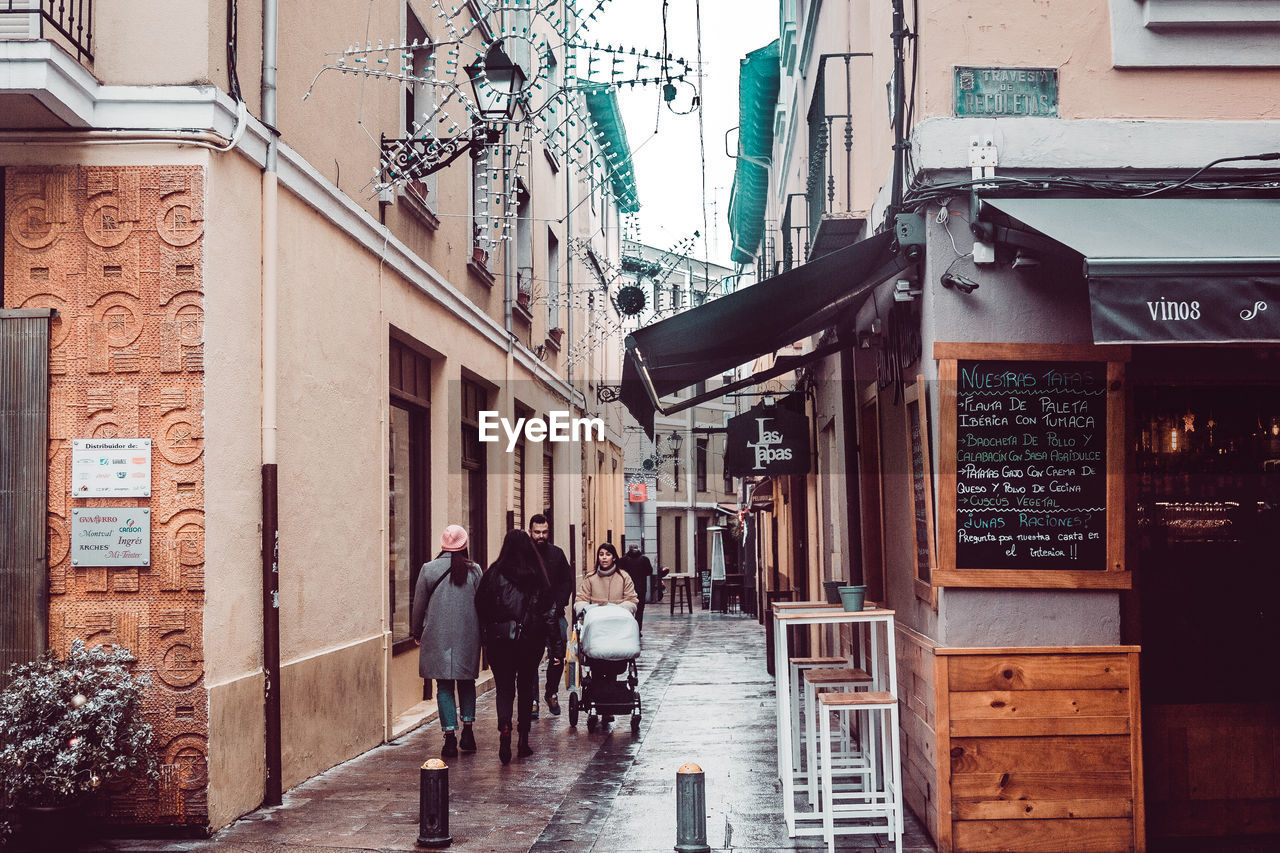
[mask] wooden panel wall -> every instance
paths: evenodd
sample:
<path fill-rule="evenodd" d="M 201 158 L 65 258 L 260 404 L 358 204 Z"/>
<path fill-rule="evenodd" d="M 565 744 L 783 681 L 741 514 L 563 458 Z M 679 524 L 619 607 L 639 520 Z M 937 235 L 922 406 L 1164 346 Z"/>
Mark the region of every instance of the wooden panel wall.
<path fill-rule="evenodd" d="M 899 690 L 900 734 L 904 796 L 910 810 L 924 822 L 931 837 L 937 838 L 939 817 L 937 743 L 935 706 L 935 643 L 924 636 L 898 624 L 896 648 Z"/>
<path fill-rule="evenodd" d="M 1137 646 L 982 649 L 936 649 L 935 667 L 938 731 L 939 801 L 950 806 L 939 814 L 937 839 L 940 853 L 1002 851 L 1013 853 L 1116 853 L 1145 850 Z"/>

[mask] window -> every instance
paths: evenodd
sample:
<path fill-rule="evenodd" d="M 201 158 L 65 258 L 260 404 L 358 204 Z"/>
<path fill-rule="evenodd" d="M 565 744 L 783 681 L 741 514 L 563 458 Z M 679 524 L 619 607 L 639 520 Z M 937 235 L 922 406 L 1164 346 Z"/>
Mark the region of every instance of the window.
<path fill-rule="evenodd" d="M 462 442 L 461 459 L 462 477 L 461 524 L 468 532 L 470 558 L 481 565 L 487 565 L 486 550 L 487 531 L 486 524 L 487 501 L 486 482 L 487 463 L 484 444 L 479 441 L 479 412 L 486 407 L 488 394 L 485 389 L 475 381 L 464 379 L 462 383 Z"/>
<path fill-rule="evenodd" d="M 388 463 L 390 619 L 393 644 L 409 641 L 409 620 L 412 596 L 419 568 L 430 556 L 429 517 L 430 447 L 429 435 L 430 363 L 426 357 L 404 342 L 392 337 L 389 344 L 389 388 L 391 401 L 388 422 Z"/>
<path fill-rule="evenodd" d="M 480 154 L 471 160 L 472 176 L 471 199 L 473 238 L 473 261 L 486 270 L 492 270 L 491 257 L 495 244 L 493 229 L 494 224 L 491 169 L 494 147 L 486 145 L 479 149 Z"/>
<path fill-rule="evenodd" d="M 731 495 L 736 494 L 734 479 L 724 462 L 727 449 L 727 435 L 723 440 L 721 457 L 721 468 L 723 479 L 723 491 L 727 494 Z"/>
<path fill-rule="evenodd" d="M 553 519 L 554 507 L 554 460 L 553 453 L 549 450 L 544 450 L 543 457 L 542 507 L 540 511 L 547 517 L 554 531 Z"/>
<path fill-rule="evenodd" d="M 512 505 L 514 522 L 512 526 L 516 528 L 523 528 L 526 523 L 526 443 L 523 434 L 512 450 Z M 528 419 L 532 417 L 533 411 L 517 405 L 516 417 Z"/>
<path fill-rule="evenodd" d="M 527 312 L 532 304 L 534 268 L 533 253 L 533 211 L 531 195 L 521 182 L 518 187 L 517 220 L 515 225 L 517 304 Z"/>
<path fill-rule="evenodd" d="M 405 88 L 404 138 L 435 138 L 437 98 L 435 86 L 424 83 L 414 83 Z M 425 30 L 412 10 L 407 10 L 405 43 L 418 43 L 420 47 L 409 52 L 414 76 L 420 78 L 434 77 L 434 53 Z M 404 193 L 434 216 L 438 213 L 438 183 L 436 174 L 432 174 L 405 184 Z"/>
<path fill-rule="evenodd" d="M 707 489 L 707 471 L 708 437 L 701 437 L 696 439 L 695 456 L 695 468 L 696 490 L 704 493 Z"/>
<path fill-rule="evenodd" d="M 548 228 L 547 237 L 547 262 L 546 269 L 547 285 L 547 326 L 548 330 L 561 328 L 560 311 L 560 295 L 559 284 L 560 256 L 559 241 L 552 230 Z"/>
<path fill-rule="evenodd" d="M 518 528 L 523 527 L 525 517 L 525 443 L 523 437 L 513 449 L 513 514 L 514 522 L 513 527 Z"/>

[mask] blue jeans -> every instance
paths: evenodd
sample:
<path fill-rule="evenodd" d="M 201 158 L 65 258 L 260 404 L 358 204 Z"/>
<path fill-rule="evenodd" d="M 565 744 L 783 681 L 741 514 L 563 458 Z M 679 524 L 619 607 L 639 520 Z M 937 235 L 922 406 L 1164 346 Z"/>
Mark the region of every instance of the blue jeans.
<path fill-rule="evenodd" d="M 474 680 L 448 680 L 436 679 L 437 705 L 440 717 L 442 731 L 450 732 L 458 729 L 458 703 L 460 700 L 462 722 L 471 723 L 475 721 L 476 705 L 476 689 Z M 457 696 L 455 701 L 455 684 Z"/>

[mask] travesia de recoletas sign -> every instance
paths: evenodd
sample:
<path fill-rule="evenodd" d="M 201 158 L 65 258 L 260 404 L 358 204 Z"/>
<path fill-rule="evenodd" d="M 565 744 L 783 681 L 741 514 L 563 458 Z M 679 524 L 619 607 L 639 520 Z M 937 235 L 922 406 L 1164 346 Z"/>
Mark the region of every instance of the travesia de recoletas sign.
<path fill-rule="evenodd" d="M 777 407 L 760 404 L 728 421 L 725 465 L 733 476 L 747 476 L 781 474 L 804 474 L 810 470 L 809 422 L 806 416 Z"/>
<path fill-rule="evenodd" d="M 959 117 L 1019 116 L 1056 117 L 1058 113 L 1058 69 L 1033 67 L 988 67 L 954 66 L 955 115 Z"/>

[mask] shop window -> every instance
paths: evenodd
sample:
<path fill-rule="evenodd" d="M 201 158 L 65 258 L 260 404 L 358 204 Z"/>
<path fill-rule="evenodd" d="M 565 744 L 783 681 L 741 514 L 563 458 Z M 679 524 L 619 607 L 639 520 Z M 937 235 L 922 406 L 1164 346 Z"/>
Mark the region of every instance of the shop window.
<path fill-rule="evenodd" d="M 487 492 L 486 483 L 487 463 L 484 444 L 479 440 L 479 412 L 486 408 L 488 393 L 480 384 L 472 380 L 463 379 L 462 384 L 462 436 L 461 459 L 462 481 L 461 510 L 462 516 L 459 522 L 468 532 L 470 557 L 477 563 L 487 566 Z"/>
<path fill-rule="evenodd" d="M 430 360 L 402 341 L 392 338 L 389 345 L 389 377 L 390 405 L 388 421 L 388 510 L 390 617 L 393 644 L 409 642 L 409 620 L 412 597 L 419 569 L 430 557 L 429 517 L 430 445 L 429 434 Z"/>
<path fill-rule="evenodd" d="M 872 394 L 860 406 L 857 436 L 847 435 L 845 453 L 856 453 L 859 460 L 858 483 L 860 502 L 860 514 L 863 582 L 867 587 L 866 595 L 872 601 L 885 602 L 883 542 L 882 488 L 880 420 L 877 398 Z"/>

